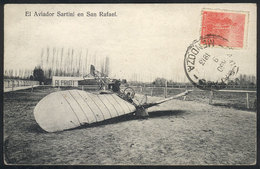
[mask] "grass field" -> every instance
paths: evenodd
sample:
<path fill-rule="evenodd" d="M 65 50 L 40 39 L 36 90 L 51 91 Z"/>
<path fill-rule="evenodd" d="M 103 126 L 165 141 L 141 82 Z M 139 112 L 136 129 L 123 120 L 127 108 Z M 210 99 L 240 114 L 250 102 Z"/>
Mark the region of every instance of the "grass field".
<path fill-rule="evenodd" d="M 148 109 L 150 117 L 147 119 L 138 119 L 133 116 L 128 115 L 90 126 L 56 133 L 47 133 L 40 128 L 34 119 L 33 110 L 37 103 L 45 96 L 50 93 L 62 89 L 52 88 L 46 88 L 38 87 L 32 92 L 29 90 L 17 91 L 4 94 L 4 151 L 6 164 L 68 164 L 72 165 L 81 164 L 97 164 L 101 165 L 106 164 L 121 164 L 136 165 L 140 164 L 151 165 L 203 165 L 212 164 L 219 165 L 254 164 L 256 161 L 256 113 L 253 109 L 249 110 L 242 110 L 234 105 L 242 104 L 244 97 L 242 94 L 235 97 L 227 95 L 223 96 L 216 96 L 213 103 L 215 104 L 221 101 L 223 105 L 208 105 L 208 93 L 200 92 L 194 92 L 187 96 L 186 101 L 178 100 L 174 100 Z M 148 97 L 149 100 L 156 100 L 161 98 L 155 97 Z M 171 93 L 170 95 L 181 92 L 181 89 Z"/>

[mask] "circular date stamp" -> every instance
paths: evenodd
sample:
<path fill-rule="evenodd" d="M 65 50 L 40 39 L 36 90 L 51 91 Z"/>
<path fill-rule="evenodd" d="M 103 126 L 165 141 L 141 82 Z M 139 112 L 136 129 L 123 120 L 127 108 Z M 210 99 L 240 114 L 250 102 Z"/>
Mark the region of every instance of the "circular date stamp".
<path fill-rule="evenodd" d="M 187 48 L 184 59 L 184 67 L 186 75 L 193 85 L 201 89 L 207 90 L 211 90 L 225 88 L 226 84 L 231 80 L 235 78 L 239 70 L 239 66 L 237 64 L 234 59 L 233 53 L 233 49 L 230 47 L 223 46 L 220 44 L 225 44 L 228 40 L 220 36 L 216 35 L 209 34 L 209 35 L 204 36 L 197 40 L 194 40 L 191 45 Z"/>

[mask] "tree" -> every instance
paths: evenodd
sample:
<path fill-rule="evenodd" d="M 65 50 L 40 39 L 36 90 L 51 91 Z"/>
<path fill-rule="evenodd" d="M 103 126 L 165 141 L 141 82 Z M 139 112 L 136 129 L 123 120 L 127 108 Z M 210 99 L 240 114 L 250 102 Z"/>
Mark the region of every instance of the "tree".
<path fill-rule="evenodd" d="M 154 85 L 158 87 L 159 86 L 165 86 L 166 79 L 164 78 L 156 78 L 153 83 Z"/>
<path fill-rule="evenodd" d="M 234 85 L 239 85 L 240 83 L 240 82 L 239 78 L 235 78 L 234 83 L 236 84 Z"/>
<path fill-rule="evenodd" d="M 41 68 L 42 67 L 35 67 L 34 71 L 33 69 L 33 74 L 34 80 L 40 81 L 39 82 L 41 85 L 43 81 L 44 82 L 45 79 L 44 72 Z"/>

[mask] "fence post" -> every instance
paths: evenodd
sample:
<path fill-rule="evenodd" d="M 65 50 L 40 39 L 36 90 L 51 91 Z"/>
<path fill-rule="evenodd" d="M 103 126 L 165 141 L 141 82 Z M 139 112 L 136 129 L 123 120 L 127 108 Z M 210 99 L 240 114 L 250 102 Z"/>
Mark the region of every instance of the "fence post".
<path fill-rule="evenodd" d="M 151 96 L 153 96 L 153 85 L 151 88 Z"/>
<path fill-rule="evenodd" d="M 14 80 L 12 80 L 12 92 L 14 89 Z"/>
<path fill-rule="evenodd" d="M 31 92 L 33 92 L 33 85 L 31 85 L 32 89 L 31 87 Z"/>
<path fill-rule="evenodd" d="M 249 96 L 247 92 L 246 94 L 246 104 L 248 110 L 249 108 Z"/>
<path fill-rule="evenodd" d="M 82 90 L 84 90 L 83 84 L 82 86 Z"/>
<path fill-rule="evenodd" d="M 167 79 L 165 82 L 165 93 L 164 94 L 166 99 L 167 97 Z"/>
<path fill-rule="evenodd" d="M 210 93 L 209 104 L 212 104 L 213 96 L 213 91 L 211 89 Z"/>

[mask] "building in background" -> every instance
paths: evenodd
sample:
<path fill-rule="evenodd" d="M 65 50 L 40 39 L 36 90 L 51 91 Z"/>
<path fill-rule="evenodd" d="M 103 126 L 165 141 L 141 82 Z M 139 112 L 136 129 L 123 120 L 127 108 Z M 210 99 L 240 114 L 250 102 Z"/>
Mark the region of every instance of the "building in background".
<path fill-rule="evenodd" d="M 78 87 L 78 82 L 84 79 L 82 78 L 84 77 L 73 77 L 57 76 L 53 76 L 52 79 L 52 86 L 69 86 Z"/>

